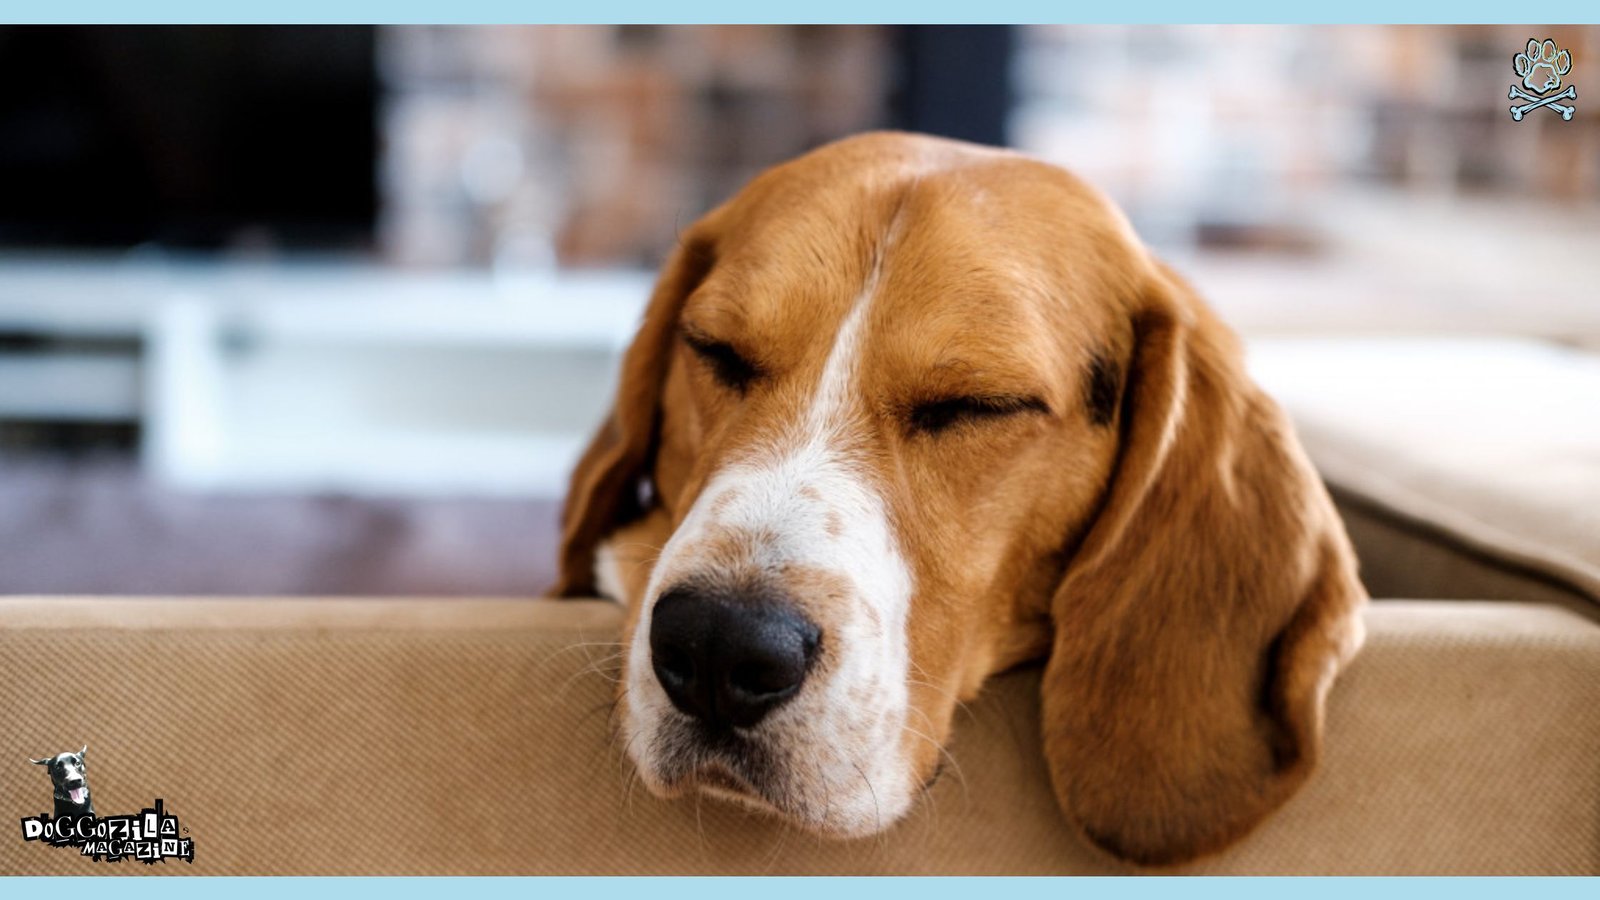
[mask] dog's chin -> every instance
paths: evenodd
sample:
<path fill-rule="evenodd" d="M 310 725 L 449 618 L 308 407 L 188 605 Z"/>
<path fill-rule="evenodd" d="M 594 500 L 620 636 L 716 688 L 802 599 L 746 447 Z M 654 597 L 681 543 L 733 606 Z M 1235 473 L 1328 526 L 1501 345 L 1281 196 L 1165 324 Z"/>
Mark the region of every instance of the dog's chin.
<path fill-rule="evenodd" d="M 718 763 L 710 763 L 683 780 L 684 786 L 678 790 L 680 794 L 695 792 L 757 812 L 781 818 L 785 815 L 781 808 L 768 799 L 752 784 L 726 766 Z"/>
<path fill-rule="evenodd" d="M 697 751 L 684 749 L 688 742 L 677 743 L 678 751 L 672 755 L 671 771 L 663 771 L 645 760 L 633 759 L 641 781 L 652 794 L 663 799 L 673 799 L 700 794 L 736 803 L 759 811 L 782 816 L 784 809 L 750 778 L 741 772 L 739 763 L 716 751 Z"/>
<path fill-rule="evenodd" d="M 894 824 L 893 820 L 881 821 L 875 818 L 858 821 L 838 821 L 825 810 L 813 810 L 802 804 L 792 804 L 780 798 L 771 798 L 723 766 L 712 765 L 670 782 L 644 776 L 640 777 L 652 794 L 663 799 L 681 799 L 698 795 L 758 814 L 825 839 L 848 840 L 873 836 Z"/>
<path fill-rule="evenodd" d="M 640 779 L 652 795 L 669 800 L 702 796 L 756 813 L 824 839 L 847 840 L 873 836 L 892 826 L 904 811 L 879 810 L 875 796 L 865 796 L 860 804 L 811 803 L 807 801 L 805 791 L 791 795 L 774 786 L 791 783 L 780 775 L 774 779 L 758 781 L 743 774 L 736 763 L 709 753 L 697 764 L 664 774 L 648 764 L 635 760 Z M 846 810 L 853 805 L 865 806 L 866 814 L 851 814 Z M 817 791 L 818 796 L 827 796 L 827 791 Z"/>

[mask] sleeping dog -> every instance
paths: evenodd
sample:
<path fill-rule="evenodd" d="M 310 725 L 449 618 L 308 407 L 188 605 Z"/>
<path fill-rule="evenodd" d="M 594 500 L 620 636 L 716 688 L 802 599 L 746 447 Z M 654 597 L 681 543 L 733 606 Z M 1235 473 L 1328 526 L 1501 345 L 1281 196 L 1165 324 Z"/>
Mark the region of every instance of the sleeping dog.
<path fill-rule="evenodd" d="M 41 759 L 29 759 L 32 763 L 46 766 L 53 783 L 54 805 L 54 816 L 59 819 L 64 816 L 78 817 L 94 815 L 92 800 L 86 778 L 86 744 L 82 749 L 75 753 L 69 751 Z"/>
<path fill-rule="evenodd" d="M 1064 170 L 1013 152 L 906 134 L 871 134 L 841 141 L 768 171 L 687 230 L 663 270 L 622 368 L 615 405 L 575 469 L 563 517 L 560 596 L 608 595 L 627 605 L 619 711 L 623 742 L 645 785 L 660 797 L 701 791 L 766 810 L 827 836 L 872 835 L 903 816 L 936 771 L 958 702 L 972 698 L 990 674 L 1042 659 L 1043 746 L 1058 803 L 1082 836 L 1115 855 L 1145 863 L 1173 863 L 1218 850 L 1244 835 L 1304 783 L 1318 758 L 1328 687 L 1360 644 L 1363 591 L 1345 529 L 1283 412 L 1247 377 L 1240 343 L 1179 276 L 1152 255 L 1109 200 Z"/>

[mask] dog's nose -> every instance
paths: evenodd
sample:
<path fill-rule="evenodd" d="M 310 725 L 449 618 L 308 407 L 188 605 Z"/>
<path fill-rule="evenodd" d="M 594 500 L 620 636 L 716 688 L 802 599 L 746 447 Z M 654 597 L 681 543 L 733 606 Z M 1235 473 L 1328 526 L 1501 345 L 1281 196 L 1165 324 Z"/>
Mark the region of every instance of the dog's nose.
<path fill-rule="evenodd" d="M 751 727 L 798 692 L 817 653 L 821 635 L 817 626 L 785 602 L 754 598 L 742 598 L 682 589 L 668 592 L 654 605 L 650 633 L 653 672 L 676 708 L 714 728 Z"/>

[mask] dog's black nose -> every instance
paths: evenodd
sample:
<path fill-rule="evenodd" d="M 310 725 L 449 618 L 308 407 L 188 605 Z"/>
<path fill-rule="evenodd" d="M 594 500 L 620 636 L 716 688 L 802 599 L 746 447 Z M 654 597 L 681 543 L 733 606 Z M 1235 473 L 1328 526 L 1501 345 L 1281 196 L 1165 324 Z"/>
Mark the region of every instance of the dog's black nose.
<path fill-rule="evenodd" d="M 657 678 L 676 708 L 714 728 L 752 726 L 799 691 L 820 645 L 820 629 L 785 602 L 680 589 L 666 593 L 654 606 L 650 631 L 652 665 Z"/>

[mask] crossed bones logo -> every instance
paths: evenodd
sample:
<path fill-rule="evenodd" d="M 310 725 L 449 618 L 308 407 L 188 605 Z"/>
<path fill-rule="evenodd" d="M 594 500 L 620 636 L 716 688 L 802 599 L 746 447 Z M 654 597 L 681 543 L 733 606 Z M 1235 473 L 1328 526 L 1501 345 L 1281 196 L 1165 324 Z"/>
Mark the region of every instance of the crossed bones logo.
<path fill-rule="evenodd" d="M 1558 50 L 1554 41 L 1547 39 L 1542 42 L 1530 39 L 1525 51 L 1516 54 L 1513 61 L 1514 72 L 1523 78 L 1522 85 L 1533 93 L 1526 93 L 1514 84 L 1509 87 L 1508 99 L 1530 101 L 1522 105 L 1510 107 L 1511 118 L 1520 122 L 1527 113 L 1542 106 L 1560 114 L 1561 119 L 1571 121 L 1575 111 L 1575 105 L 1564 105 L 1554 101 L 1565 99 L 1576 100 L 1576 87 L 1569 84 L 1564 91 L 1551 93 L 1561 86 L 1561 78 L 1571 70 L 1571 57 L 1567 49 Z"/>

